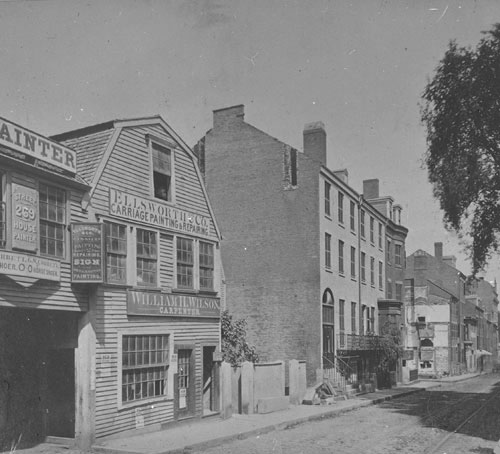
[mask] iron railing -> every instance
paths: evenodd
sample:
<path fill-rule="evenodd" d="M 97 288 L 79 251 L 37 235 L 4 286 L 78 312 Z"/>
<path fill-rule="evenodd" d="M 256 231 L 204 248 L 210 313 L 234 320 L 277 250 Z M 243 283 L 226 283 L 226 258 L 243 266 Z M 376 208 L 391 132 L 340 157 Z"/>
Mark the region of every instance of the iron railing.
<path fill-rule="evenodd" d="M 341 391 L 345 392 L 347 388 L 347 385 L 351 384 L 355 385 L 358 381 L 357 376 L 357 367 L 353 367 L 352 360 L 357 361 L 357 357 L 346 357 L 342 358 L 335 355 L 328 354 L 323 356 L 323 378 L 333 382 Z"/>
<path fill-rule="evenodd" d="M 377 350 L 380 348 L 381 340 L 380 336 L 376 335 L 362 335 L 343 333 L 339 333 L 337 341 L 337 347 L 339 350 L 352 351 L 362 351 Z"/>

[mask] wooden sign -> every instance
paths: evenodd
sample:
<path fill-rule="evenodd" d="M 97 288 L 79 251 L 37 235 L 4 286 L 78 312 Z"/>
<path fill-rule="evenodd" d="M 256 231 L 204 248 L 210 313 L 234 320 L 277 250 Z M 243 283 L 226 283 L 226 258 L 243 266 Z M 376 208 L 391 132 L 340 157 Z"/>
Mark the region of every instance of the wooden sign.
<path fill-rule="evenodd" d="M 17 276 L 22 276 L 37 279 L 41 279 L 59 282 L 61 280 L 60 263 L 59 261 L 32 255 L 8 251 L 0 251 L 0 274 L 3 274 Z"/>
<path fill-rule="evenodd" d="M 97 223 L 75 223 L 71 225 L 71 253 L 72 275 L 72 282 L 77 283 L 102 283 L 104 279 L 103 247 L 103 224 Z"/>
<path fill-rule="evenodd" d="M 39 238 L 38 231 L 38 192 L 34 189 L 18 184 L 12 182 L 12 248 L 32 252 L 36 252 L 38 248 L 38 242 Z"/>

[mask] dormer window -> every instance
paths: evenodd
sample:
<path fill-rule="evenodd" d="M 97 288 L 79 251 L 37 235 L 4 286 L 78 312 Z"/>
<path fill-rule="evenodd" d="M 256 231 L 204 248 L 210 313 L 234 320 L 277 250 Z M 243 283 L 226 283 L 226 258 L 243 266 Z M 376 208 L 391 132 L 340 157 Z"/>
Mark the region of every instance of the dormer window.
<path fill-rule="evenodd" d="M 172 154 L 170 149 L 168 148 L 153 142 L 152 145 L 152 151 L 154 196 L 165 201 L 172 201 Z"/>

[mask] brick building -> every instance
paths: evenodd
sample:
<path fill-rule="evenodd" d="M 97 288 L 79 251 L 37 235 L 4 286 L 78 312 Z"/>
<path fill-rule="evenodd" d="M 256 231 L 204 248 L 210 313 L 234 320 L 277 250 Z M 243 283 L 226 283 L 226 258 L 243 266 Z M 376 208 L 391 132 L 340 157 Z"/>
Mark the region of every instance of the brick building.
<path fill-rule="evenodd" d="M 385 299 L 385 251 L 388 217 L 369 203 L 348 184 L 348 170 L 331 170 L 326 165 L 326 132 L 321 122 L 306 125 L 303 134 L 303 150 L 297 150 L 244 121 L 244 107 L 240 105 L 214 111 L 213 127 L 199 142 L 195 148 L 223 238 L 221 247 L 227 291 L 227 306 L 234 315 L 247 319 L 249 341 L 256 346 L 262 360 L 299 359 L 307 361 L 308 382 L 315 381 L 316 369 L 333 365 L 340 356 L 361 374 L 367 370 L 378 328 L 378 299 Z"/>

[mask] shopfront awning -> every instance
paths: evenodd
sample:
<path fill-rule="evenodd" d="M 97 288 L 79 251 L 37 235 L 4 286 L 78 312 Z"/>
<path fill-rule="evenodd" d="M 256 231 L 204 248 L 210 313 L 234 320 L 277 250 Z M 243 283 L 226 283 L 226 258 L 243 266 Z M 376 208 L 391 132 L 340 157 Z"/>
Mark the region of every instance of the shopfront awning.
<path fill-rule="evenodd" d="M 476 356 L 480 357 L 481 356 L 492 356 L 492 353 L 489 352 L 485 350 L 483 350 L 479 349 L 481 350 L 476 350 Z"/>

